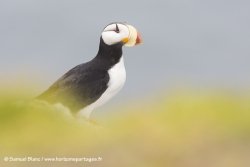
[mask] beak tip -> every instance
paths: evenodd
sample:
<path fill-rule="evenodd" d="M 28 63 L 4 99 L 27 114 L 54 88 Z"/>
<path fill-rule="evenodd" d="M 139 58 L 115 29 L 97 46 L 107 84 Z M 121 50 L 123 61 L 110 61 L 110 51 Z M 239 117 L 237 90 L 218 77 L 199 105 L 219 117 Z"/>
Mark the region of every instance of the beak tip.
<path fill-rule="evenodd" d="M 136 45 L 142 44 L 143 43 L 141 35 L 139 32 L 137 32 Z"/>

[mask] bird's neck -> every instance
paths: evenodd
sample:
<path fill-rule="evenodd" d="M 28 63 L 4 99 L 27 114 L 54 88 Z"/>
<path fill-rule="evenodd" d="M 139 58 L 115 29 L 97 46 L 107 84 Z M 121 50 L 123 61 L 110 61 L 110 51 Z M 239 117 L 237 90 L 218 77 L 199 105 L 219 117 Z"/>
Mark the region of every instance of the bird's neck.
<path fill-rule="evenodd" d="M 107 65 L 111 67 L 112 66 L 119 62 L 122 56 L 122 44 L 120 43 L 112 45 L 108 45 L 104 43 L 103 39 L 101 37 L 100 41 L 99 50 L 96 57 L 93 59 L 98 60 L 103 60 L 101 61 L 107 63 Z"/>

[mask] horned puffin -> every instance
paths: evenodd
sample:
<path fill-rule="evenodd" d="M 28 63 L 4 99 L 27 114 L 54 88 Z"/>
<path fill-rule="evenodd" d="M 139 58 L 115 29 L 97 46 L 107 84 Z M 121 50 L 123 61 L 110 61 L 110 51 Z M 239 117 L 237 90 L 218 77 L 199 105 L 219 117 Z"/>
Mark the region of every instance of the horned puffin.
<path fill-rule="evenodd" d="M 96 108 L 104 104 L 120 91 L 124 84 L 126 79 L 126 73 L 124 65 L 124 60 L 122 54 L 122 47 L 124 46 L 131 47 L 142 43 L 142 39 L 139 32 L 133 26 L 126 23 L 114 22 L 116 23 L 111 23 L 106 26 L 101 34 L 99 48 L 96 56 L 91 61 L 78 65 L 70 70 L 61 77 L 44 92 L 36 98 L 51 104 L 60 104 L 70 110 L 72 114 L 89 118 L 92 111 Z"/>

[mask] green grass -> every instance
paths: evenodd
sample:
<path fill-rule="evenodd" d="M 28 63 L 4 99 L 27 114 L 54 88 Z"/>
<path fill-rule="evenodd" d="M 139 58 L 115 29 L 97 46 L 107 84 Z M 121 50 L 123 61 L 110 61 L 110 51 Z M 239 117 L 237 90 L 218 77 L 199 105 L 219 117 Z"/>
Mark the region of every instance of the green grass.
<path fill-rule="evenodd" d="M 109 112 L 108 116 L 98 118 L 99 125 L 85 120 L 78 120 L 67 116 L 53 107 L 31 100 L 32 92 L 27 92 L 27 89 L 5 89 L 0 96 L 0 166 L 22 166 L 29 165 L 42 166 L 46 165 L 59 166 L 105 166 L 110 167 L 114 166 L 159 167 L 239 167 L 249 166 L 250 162 L 250 96 L 246 95 L 237 95 L 231 92 L 221 91 L 175 91 L 156 97 L 143 100 L 117 107 L 115 112 Z M 21 162 L 17 163 L 13 162 L 5 162 L 1 159 L 5 156 L 22 157 L 26 156 L 41 157 L 102 157 L 102 161 L 89 163 L 55 162 L 51 163 L 45 162 Z"/>

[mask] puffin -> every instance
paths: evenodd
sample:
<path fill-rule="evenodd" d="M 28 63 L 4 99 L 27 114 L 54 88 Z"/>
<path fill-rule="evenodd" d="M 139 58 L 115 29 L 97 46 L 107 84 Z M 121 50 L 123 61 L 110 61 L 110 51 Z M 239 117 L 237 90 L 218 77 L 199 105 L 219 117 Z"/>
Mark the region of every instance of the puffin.
<path fill-rule="evenodd" d="M 140 34 L 135 27 L 126 23 L 118 22 L 114 22 L 107 25 L 103 30 L 100 38 L 99 49 L 95 57 L 90 61 L 78 65 L 67 72 L 55 82 L 45 91 L 36 98 L 37 99 L 53 105 L 61 105 L 66 108 L 74 115 L 80 116 L 88 119 L 94 109 L 104 104 L 117 94 L 122 88 L 126 80 L 126 70 L 125 70 L 123 54 L 122 50 L 123 46 L 128 47 L 132 47 L 142 43 L 142 39 Z"/>

